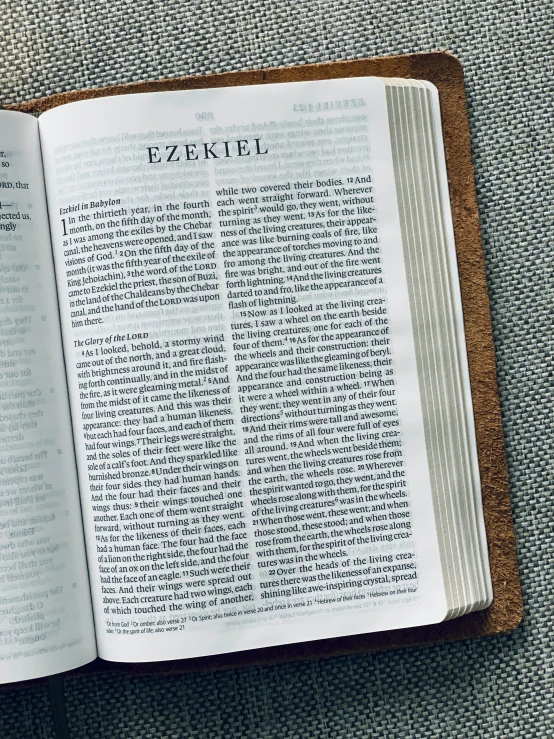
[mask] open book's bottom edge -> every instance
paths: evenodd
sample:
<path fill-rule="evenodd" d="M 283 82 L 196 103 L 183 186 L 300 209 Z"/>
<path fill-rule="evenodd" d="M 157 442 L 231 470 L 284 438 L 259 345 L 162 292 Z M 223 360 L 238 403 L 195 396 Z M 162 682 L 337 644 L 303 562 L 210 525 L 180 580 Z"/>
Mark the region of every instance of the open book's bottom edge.
<path fill-rule="evenodd" d="M 436 624 L 376 633 L 354 635 L 321 640 L 254 649 L 193 658 L 160 662 L 122 663 L 99 659 L 65 674 L 69 676 L 79 676 L 87 674 L 117 672 L 133 675 L 161 674 L 229 669 L 289 662 L 307 659 L 328 658 L 434 644 L 471 639 L 511 632 L 520 624 L 523 616 L 522 602 L 511 604 L 511 609 L 500 614 L 495 612 L 494 605 L 487 609 L 452 620 Z"/>
<path fill-rule="evenodd" d="M 511 593 L 509 598 L 497 597 L 489 608 L 454 619 L 436 624 L 388 631 L 354 635 L 219 654 L 209 656 L 159 662 L 112 662 L 99 658 L 64 673 L 65 677 L 78 677 L 94 674 L 119 673 L 131 675 L 171 674 L 250 667 L 310 659 L 335 657 L 451 642 L 510 633 L 518 627 L 524 616 L 522 596 L 519 588 L 517 593 Z M 47 676 L 36 679 L 0 684 L 0 691 L 15 688 L 25 688 L 47 681 Z"/>
<path fill-rule="evenodd" d="M 140 663 L 112 662 L 99 658 L 94 659 L 81 666 L 64 673 L 65 677 L 77 677 L 95 674 L 119 673 L 131 675 L 170 674 L 229 669 L 283 663 L 308 659 L 327 658 L 451 642 L 509 633 L 519 626 L 524 616 L 522 594 L 518 587 L 517 592 L 512 588 L 495 599 L 489 608 L 471 613 L 465 616 L 431 625 L 340 637 L 240 651 L 187 659 Z M 47 681 L 47 676 L 33 679 L 0 684 L 0 690 L 29 687 Z"/>

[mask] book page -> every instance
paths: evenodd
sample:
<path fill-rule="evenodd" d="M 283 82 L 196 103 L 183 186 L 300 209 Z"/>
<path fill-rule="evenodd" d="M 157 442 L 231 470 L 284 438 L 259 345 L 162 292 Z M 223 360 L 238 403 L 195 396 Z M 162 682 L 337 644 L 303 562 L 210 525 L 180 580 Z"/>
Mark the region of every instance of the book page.
<path fill-rule="evenodd" d="M 66 384 L 38 132 L 37 119 L 20 113 L 0 111 L 0 683 L 34 678 L 71 669 L 94 659 L 96 652 Z"/>
<path fill-rule="evenodd" d="M 127 661 L 171 659 L 438 622 L 447 614 L 432 505 L 383 84 L 370 78 L 118 97 L 71 104 L 44 114 L 40 120 L 96 622 L 100 656 Z"/>

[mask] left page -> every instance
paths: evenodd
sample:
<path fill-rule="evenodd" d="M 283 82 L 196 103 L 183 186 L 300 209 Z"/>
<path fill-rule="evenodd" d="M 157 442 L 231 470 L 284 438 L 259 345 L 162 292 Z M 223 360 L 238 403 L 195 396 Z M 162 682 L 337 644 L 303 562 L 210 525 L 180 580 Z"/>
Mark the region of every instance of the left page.
<path fill-rule="evenodd" d="M 36 678 L 72 669 L 95 658 L 96 650 L 65 375 L 37 122 L 31 115 L 0 110 L 0 683 Z"/>

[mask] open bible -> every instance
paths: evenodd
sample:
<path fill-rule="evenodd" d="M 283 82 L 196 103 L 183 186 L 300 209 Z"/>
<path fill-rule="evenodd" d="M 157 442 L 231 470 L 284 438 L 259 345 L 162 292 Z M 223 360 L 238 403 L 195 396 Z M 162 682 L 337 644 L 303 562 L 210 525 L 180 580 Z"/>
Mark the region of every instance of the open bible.
<path fill-rule="evenodd" d="M 437 91 L 428 81 L 358 78 L 115 96 L 61 105 L 37 117 L 14 111 L 0 111 L 0 681 L 16 681 L 72 669 L 99 656 L 114 662 L 141 662 L 187 658 L 438 623 L 489 606 L 492 597 L 460 293 Z"/>

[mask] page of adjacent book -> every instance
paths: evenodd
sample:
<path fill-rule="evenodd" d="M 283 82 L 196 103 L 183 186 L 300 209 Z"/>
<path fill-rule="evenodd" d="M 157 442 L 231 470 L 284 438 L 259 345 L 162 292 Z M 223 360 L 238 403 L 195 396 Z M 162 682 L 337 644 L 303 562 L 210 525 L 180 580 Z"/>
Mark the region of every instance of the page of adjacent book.
<path fill-rule="evenodd" d="M 375 77 L 343 80 L 122 96 L 75 103 L 46 112 L 39 120 L 99 651 L 99 655 L 115 661 L 144 661 L 180 658 L 439 622 L 448 613 L 436 528 L 384 85 Z"/>
<path fill-rule="evenodd" d="M 36 678 L 80 666 L 96 657 L 95 641 L 66 384 L 39 141 L 37 120 L 27 114 L 0 111 L 0 528 L 0 683 Z"/>

